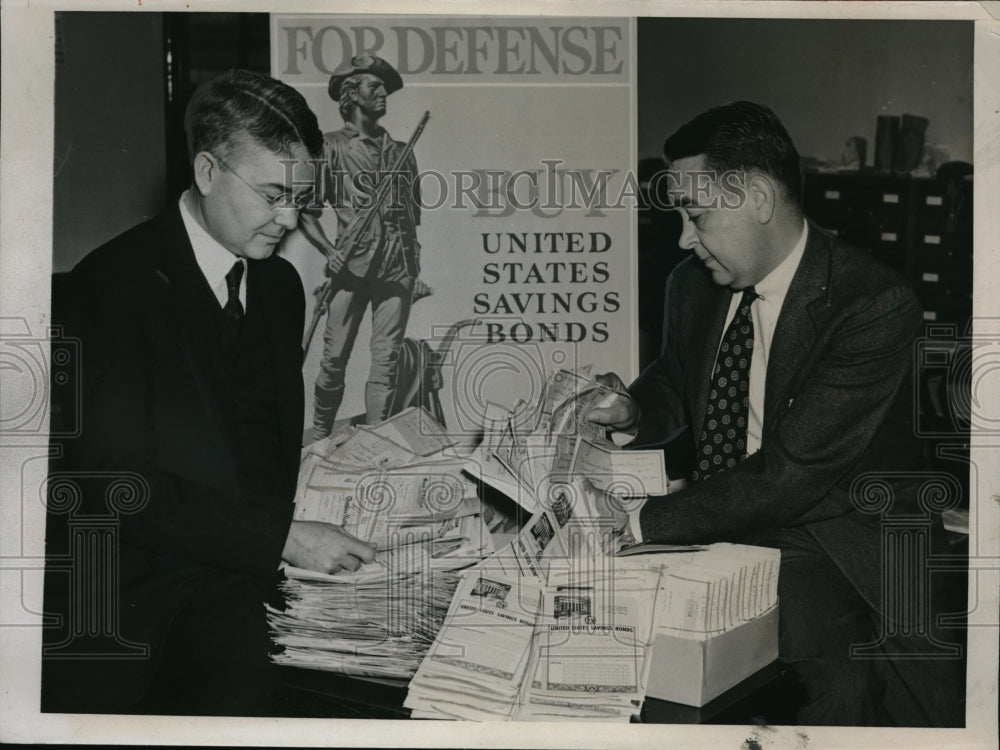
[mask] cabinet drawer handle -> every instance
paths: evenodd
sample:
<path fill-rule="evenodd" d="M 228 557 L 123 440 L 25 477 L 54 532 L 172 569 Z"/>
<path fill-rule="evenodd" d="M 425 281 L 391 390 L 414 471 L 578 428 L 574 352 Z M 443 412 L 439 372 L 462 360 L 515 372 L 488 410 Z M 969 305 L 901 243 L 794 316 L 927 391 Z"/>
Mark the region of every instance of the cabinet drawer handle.
<path fill-rule="evenodd" d="M 895 204 L 899 204 L 899 195 L 895 194 L 887 193 L 882 196 L 884 203 Z"/>
<path fill-rule="evenodd" d="M 933 311 L 923 311 L 923 320 L 933 321 L 937 320 L 937 313 Z"/>
<path fill-rule="evenodd" d="M 943 201 L 942 196 L 928 195 L 926 198 L 926 205 L 931 206 L 939 206 L 943 205 Z"/>
<path fill-rule="evenodd" d="M 824 194 L 824 198 L 828 200 L 840 200 L 840 191 L 836 190 L 826 190 Z"/>
<path fill-rule="evenodd" d="M 898 238 L 896 233 L 890 232 L 883 232 L 881 235 L 881 240 L 885 242 L 896 242 Z"/>
<path fill-rule="evenodd" d="M 923 240 L 925 244 L 932 245 L 941 245 L 941 237 L 938 235 L 924 235 Z"/>
<path fill-rule="evenodd" d="M 926 282 L 935 282 L 935 283 L 939 281 L 939 275 L 936 273 L 922 273 L 922 280 Z"/>

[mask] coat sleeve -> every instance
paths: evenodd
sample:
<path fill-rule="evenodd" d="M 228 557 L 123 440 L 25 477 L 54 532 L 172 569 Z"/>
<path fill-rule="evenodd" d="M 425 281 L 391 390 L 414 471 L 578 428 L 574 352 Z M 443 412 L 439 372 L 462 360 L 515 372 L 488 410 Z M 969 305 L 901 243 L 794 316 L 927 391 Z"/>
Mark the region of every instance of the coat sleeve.
<path fill-rule="evenodd" d="M 732 470 L 718 474 L 668 497 L 649 499 L 639 515 L 644 539 L 664 543 L 704 543 L 752 539 L 763 533 L 802 521 L 837 516 L 850 510 L 847 494 L 830 491 L 858 463 L 883 423 L 912 363 L 912 344 L 921 319 L 919 304 L 906 287 L 894 286 L 852 301 L 830 325 L 828 334 L 816 344 L 822 348 L 799 385 L 791 405 L 779 412 L 772 425 L 766 425 L 761 449 Z"/>
<path fill-rule="evenodd" d="M 683 406 L 683 362 L 681 336 L 682 326 L 680 306 L 676 299 L 680 284 L 677 280 L 680 273 L 676 270 L 667 278 L 664 297 L 664 330 L 660 355 L 640 375 L 629 388 L 629 392 L 639 407 L 641 416 L 639 430 L 631 447 L 637 447 L 662 445 L 673 438 L 687 423 Z"/>

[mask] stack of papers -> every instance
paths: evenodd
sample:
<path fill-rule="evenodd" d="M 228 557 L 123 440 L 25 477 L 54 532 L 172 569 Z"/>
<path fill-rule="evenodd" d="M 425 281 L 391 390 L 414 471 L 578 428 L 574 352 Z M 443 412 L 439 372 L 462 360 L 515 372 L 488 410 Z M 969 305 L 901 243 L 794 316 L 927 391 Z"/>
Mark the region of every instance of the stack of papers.
<path fill-rule="evenodd" d="M 490 528 L 503 522 L 502 517 L 484 514 L 475 483 L 462 473 L 464 461 L 448 451 L 453 443 L 425 409 L 411 408 L 374 427 L 349 428 L 303 450 L 293 519 L 332 523 L 376 547 L 375 560 L 355 572 L 331 575 L 287 567 L 281 587 L 287 605 L 284 611 L 268 608 L 273 640 L 284 649 L 273 658 L 279 663 L 364 676 L 406 679 L 413 675 L 439 628 L 459 579 L 456 572 L 478 562 L 494 551 Z"/>
<path fill-rule="evenodd" d="M 457 576 L 440 571 L 392 578 L 381 577 L 358 581 L 300 571 L 288 571 L 288 579 L 282 584 L 288 606 L 284 612 L 269 608 L 269 618 L 274 640 L 284 648 L 274 659 L 278 663 L 306 668 L 338 672 L 357 676 L 405 680 L 412 676 L 440 626 L 457 582 Z"/>
<path fill-rule="evenodd" d="M 648 678 L 659 569 L 616 571 L 613 554 L 622 542 L 623 499 L 668 492 L 661 451 L 623 452 L 588 415 L 591 409 L 610 403 L 617 394 L 582 373 L 560 370 L 552 375 L 536 405 L 519 402 L 510 410 L 489 403 L 485 415 L 483 441 L 471 458 L 467 471 L 510 497 L 532 514 L 518 535 L 464 574 L 440 633 L 411 682 L 406 704 L 417 718 L 524 720 L 582 719 L 626 722 L 641 711 Z"/>
<path fill-rule="evenodd" d="M 605 577 L 580 586 L 571 572 L 560 575 L 567 583 L 546 587 L 532 645 L 532 657 L 515 720 L 567 720 L 627 721 L 639 716 L 645 697 L 651 663 L 650 650 L 653 634 L 654 605 L 659 575 L 654 571 L 623 571 L 612 568 Z"/>
<path fill-rule="evenodd" d="M 618 571 L 609 550 L 610 520 L 603 508 L 606 493 L 579 479 L 570 485 L 551 485 L 551 494 L 511 542 L 466 572 L 439 635 L 412 681 L 406 703 L 415 717 L 434 718 L 526 720 L 580 719 L 627 721 L 642 710 L 649 670 L 649 655 L 660 569 L 635 567 Z"/>
<path fill-rule="evenodd" d="M 590 585 L 581 585 L 577 571 L 565 570 L 551 576 L 556 583 L 541 586 L 525 577 L 497 574 L 481 567 L 464 573 L 441 629 L 411 682 L 405 704 L 416 718 L 483 720 L 566 720 L 627 721 L 641 712 L 649 676 L 653 618 L 659 573 L 655 571 L 608 571 L 602 576 L 586 575 Z"/>
<path fill-rule="evenodd" d="M 488 720 L 563 720 L 628 721 L 642 711 L 652 663 L 651 645 L 658 632 L 705 639 L 759 616 L 777 604 L 778 550 L 730 544 L 670 548 L 651 554 L 616 557 L 628 534 L 622 534 L 621 514 L 631 498 L 668 491 L 661 451 L 622 452 L 586 414 L 615 395 L 583 374 L 559 371 L 550 378 L 537 404 L 487 408 L 483 442 L 469 460 L 456 454 L 448 434 L 422 409 L 410 409 L 377 426 L 348 428 L 307 448 L 302 457 L 294 518 L 332 523 L 377 546 L 375 560 L 354 573 L 330 575 L 288 568 L 283 588 L 288 608 L 269 614 L 281 663 L 371 677 L 411 679 L 405 704 L 416 718 Z M 499 489 L 531 513 L 520 529 L 480 500 L 471 474 Z"/>
<path fill-rule="evenodd" d="M 576 532 L 585 528 L 572 515 L 560 526 L 559 516 L 548 510 L 536 515 L 513 543 L 466 571 L 434 643 L 411 682 L 405 704 L 417 718 L 484 720 L 582 720 L 626 722 L 640 715 L 653 665 L 652 643 L 660 632 L 703 640 L 763 614 L 777 604 L 778 550 L 730 544 L 715 544 L 702 549 L 617 558 L 606 555 L 601 545 L 585 546 Z"/>
<path fill-rule="evenodd" d="M 656 601 L 655 623 L 658 631 L 681 637 L 701 639 L 725 632 L 761 615 L 777 605 L 780 549 L 725 543 L 715 543 L 698 552 L 639 555 L 618 560 L 619 564 L 661 570 L 661 575 Z"/>
<path fill-rule="evenodd" d="M 512 720 L 519 706 L 519 696 L 528 668 L 532 640 L 541 602 L 541 587 L 519 578 L 468 572 L 462 578 L 441 629 L 411 682 L 404 706 L 411 709 L 413 718 L 492 720 Z"/>

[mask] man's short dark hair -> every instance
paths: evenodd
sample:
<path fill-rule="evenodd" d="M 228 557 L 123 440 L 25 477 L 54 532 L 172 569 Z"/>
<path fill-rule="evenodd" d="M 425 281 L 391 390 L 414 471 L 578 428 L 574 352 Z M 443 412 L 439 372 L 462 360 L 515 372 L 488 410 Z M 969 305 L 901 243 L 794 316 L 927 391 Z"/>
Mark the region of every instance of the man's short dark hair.
<path fill-rule="evenodd" d="M 770 176 L 783 186 L 789 199 L 802 208 L 800 157 L 788 133 L 776 115 L 767 107 L 748 101 L 737 101 L 707 110 L 681 127 L 665 140 L 663 149 L 668 165 L 681 158 L 705 154 L 705 169 L 714 170 L 721 174 L 730 171 L 751 172 L 756 171 Z"/>
<path fill-rule="evenodd" d="M 201 85 L 194 93 L 187 107 L 184 121 L 190 159 L 202 151 L 228 150 L 240 134 L 245 133 L 273 152 L 290 157 L 295 144 L 302 144 L 314 159 L 322 156 L 323 137 L 317 119 L 301 94 L 286 84 L 263 74 L 244 70 L 232 69 Z"/>

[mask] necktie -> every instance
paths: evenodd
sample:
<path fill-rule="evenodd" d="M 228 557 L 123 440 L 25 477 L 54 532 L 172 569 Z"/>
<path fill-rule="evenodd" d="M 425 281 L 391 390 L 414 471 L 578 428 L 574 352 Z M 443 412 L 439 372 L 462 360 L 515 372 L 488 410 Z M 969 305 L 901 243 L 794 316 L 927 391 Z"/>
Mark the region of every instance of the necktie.
<path fill-rule="evenodd" d="M 240 285 L 244 271 L 243 261 L 239 260 L 226 275 L 226 279 L 228 294 L 228 299 L 223 309 L 226 316 L 236 328 L 238 327 L 244 316 L 244 309 L 239 296 Z"/>
<path fill-rule="evenodd" d="M 747 428 L 749 413 L 749 376 L 754 342 L 751 304 L 757 295 L 752 287 L 743 291 L 739 307 L 723 337 L 713 372 L 711 388 L 707 404 L 704 424 L 698 444 L 697 466 L 691 477 L 696 481 L 702 480 L 719 471 L 733 468 L 746 456 Z"/>

